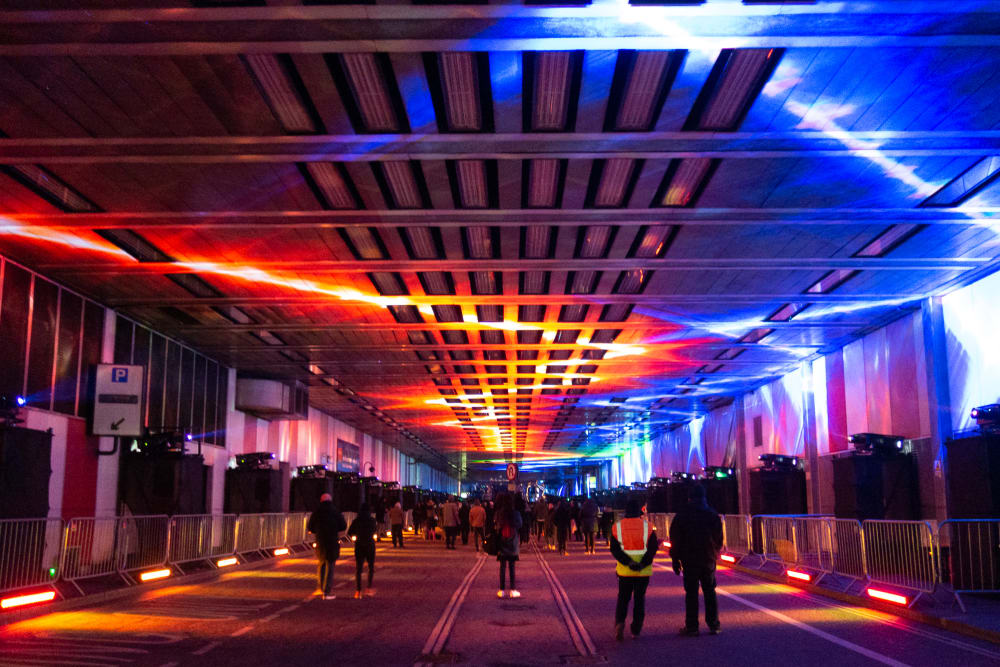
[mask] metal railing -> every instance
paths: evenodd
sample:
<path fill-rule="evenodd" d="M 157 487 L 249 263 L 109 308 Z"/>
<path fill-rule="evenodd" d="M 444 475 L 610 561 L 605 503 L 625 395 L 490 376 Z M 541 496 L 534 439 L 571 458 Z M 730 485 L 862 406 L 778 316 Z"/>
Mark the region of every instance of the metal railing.
<path fill-rule="evenodd" d="M 950 585 L 955 593 L 993 593 L 1000 592 L 1000 519 L 977 519 L 957 520 L 951 519 L 943 522 L 939 527 L 939 549 L 942 573 L 947 572 Z"/>
<path fill-rule="evenodd" d="M 725 551 L 738 556 L 760 555 L 762 562 L 795 565 L 859 582 L 879 583 L 930 594 L 946 583 L 954 593 L 1000 592 L 1000 519 L 948 520 L 936 527 L 931 522 L 839 519 L 825 516 L 761 516 L 731 515 L 723 517 Z M 166 565 L 176 566 L 233 555 L 251 556 L 279 547 L 311 544 L 313 537 L 307 530 L 308 513 L 274 514 L 109 517 L 99 518 L 0 520 L 0 592 L 37 587 L 59 580 L 74 583 L 85 579 L 116 575 L 130 582 L 129 572 Z M 659 536 L 668 540 L 671 514 L 648 515 Z M 343 515 L 348 525 L 356 516 L 348 511 Z"/>
<path fill-rule="evenodd" d="M 180 564 L 234 554 L 235 552 L 235 533 L 236 515 L 197 515 L 175 516 L 170 520 L 168 541 L 169 545 L 168 561 L 175 564 Z"/>
<path fill-rule="evenodd" d="M 932 593 L 940 582 L 938 571 L 938 551 L 931 523 L 924 521 L 903 521 L 867 520 L 862 523 L 867 575 L 871 581 L 913 589 L 921 592 Z"/>
<path fill-rule="evenodd" d="M 51 582 L 58 574 L 64 526 L 62 519 L 0 519 L 0 591 L 17 589 Z"/>
<path fill-rule="evenodd" d="M 724 547 L 727 552 L 737 556 L 746 556 L 752 552 L 751 541 L 751 523 L 749 515 L 727 515 L 723 517 Z"/>

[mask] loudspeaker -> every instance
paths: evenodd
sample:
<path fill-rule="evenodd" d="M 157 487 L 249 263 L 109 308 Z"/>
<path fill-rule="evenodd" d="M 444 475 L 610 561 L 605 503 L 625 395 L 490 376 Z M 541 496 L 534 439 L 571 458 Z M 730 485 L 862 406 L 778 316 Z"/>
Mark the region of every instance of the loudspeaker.
<path fill-rule="evenodd" d="M 701 481 L 706 490 L 708 505 L 720 514 L 739 514 L 739 504 L 738 481 L 734 476 L 729 478 L 714 478 Z"/>
<path fill-rule="evenodd" d="M 202 514 L 206 513 L 204 459 L 199 455 L 187 455 L 149 456 L 124 453 L 121 458 L 119 489 L 121 502 L 133 515 L 154 515 L 158 514 L 177 515 Z"/>
<path fill-rule="evenodd" d="M 689 481 L 683 481 L 673 480 L 668 484 L 669 508 L 667 511 L 675 513 L 688 504 L 689 492 L 692 483 Z"/>
<path fill-rule="evenodd" d="M 323 477 L 315 478 L 308 478 L 296 477 L 291 480 L 290 487 L 291 492 L 290 499 L 290 512 L 311 512 L 316 510 L 320 503 L 320 497 L 325 493 L 332 493 L 333 486 L 332 479 Z"/>
<path fill-rule="evenodd" d="M 980 435 L 972 437 L 950 440 L 946 444 L 947 467 L 948 517 L 958 519 L 995 518 L 1000 516 L 1000 435 Z"/>
<path fill-rule="evenodd" d="M 833 458 L 835 504 L 834 513 L 837 518 L 911 520 L 919 519 L 919 499 L 916 462 L 912 454 L 888 456 L 849 454 Z"/>
<path fill-rule="evenodd" d="M 774 469 L 756 468 L 749 470 L 750 494 L 750 511 L 751 515 L 766 514 L 807 514 L 806 485 L 805 471 L 800 468 Z"/>
<path fill-rule="evenodd" d="M 670 490 L 668 485 L 653 485 L 648 488 L 648 497 L 647 512 L 652 513 L 670 513 Z"/>
<path fill-rule="evenodd" d="M 45 518 L 49 511 L 49 495 L 51 447 L 52 433 L 12 426 L 0 428 L 0 519 Z"/>
<path fill-rule="evenodd" d="M 289 480 L 288 463 L 281 462 L 278 470 L 270 469 L 227 469 L 225 483 L 225 499 L 224 512 L 229 513 L 282 513 L 288 511 Z"/>

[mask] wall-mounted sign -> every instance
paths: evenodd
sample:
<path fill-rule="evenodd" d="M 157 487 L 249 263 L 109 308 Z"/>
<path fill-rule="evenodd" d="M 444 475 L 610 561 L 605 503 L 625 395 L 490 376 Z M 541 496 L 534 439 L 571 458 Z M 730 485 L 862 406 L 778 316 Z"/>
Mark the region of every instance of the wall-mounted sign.
<path fill-rule="evenodd" d="M 360 448 L 356 445 L 337 439 L 337 471 L 342 472 L 360 472 Z"/>
<path fill-rule="evenodd" d="M 143 409 L 142 398 L 144 383 L 144 367 L 135 365 L 98 364 L 96 374 L 92 434 L 110 436 L 141 436 L 143 432 Z"/>

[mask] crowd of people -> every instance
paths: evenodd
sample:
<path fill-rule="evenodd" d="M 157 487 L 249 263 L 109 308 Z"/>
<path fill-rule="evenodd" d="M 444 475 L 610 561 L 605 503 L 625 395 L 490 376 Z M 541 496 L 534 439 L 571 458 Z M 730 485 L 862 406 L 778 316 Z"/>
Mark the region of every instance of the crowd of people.
<path fill-rule="evenodd" d="M 412 513 L 413 534 L 429 541 L 443 540 L 446 550 L 457 550 L 459 539 L 464 547 L 471 542 L 478 556 L 495 556 L 500 564 L 498 598 L 518 598 L 522 596 L 516 585 L 516 568 L 521 544 L 533 541 L 537 547 L 567 555 L 569 542 L 581 542 L 585 555 L 595 555 L 597 538 L 602 538 L 614 558 L 618 586 L 614 636 L 622 641 L 630 602 L 632 606 L 631 636 L 639 637 L 645 618 L 645 597 L 661 542 L 650 522 L 644 516 L 642 502 L 633 498 L 628 501 L 623 518 L 617 521 L 611 508 L 601 508 L 592 497 L 581 501 L 541 497 L 530 505 L 521 494 L 500 493 L 492 500 L 460 500 L 452 495 L 439 504 L 430 499 L 416 505 Z M 674 573 L 683 576 L 685 595 L 685 624 L 679 631 L 684 636 L 698 635 L 699 589 L 704 596 L 705 622 L 711 635 L 721 632 L 715 589 L 715 565 L 723 542 L 721 517 L 707 505 L 704 487 L 692 484 L 689 504 L 677 513 L 670 525 L 670 552 Z M 319 508 L 309 517 L 308 530 L 315 534 L 318 563 L 318 593 L 325 599 L 335 599 L 332 589 L 334 567 L 343 534 L 354 543 L 356 598 L 373 595 L 376 543 L 386 531 L 391 535 L 393 548 L 405 549 L 403 536 L 406 515 L 399 502 L 387 509 L 380 504 L 374 509 L 364 503 L 349 526 L 333 505 L 331 495 L 323 494 Z M 362 589 L 364 565 L 367 564 L 367 588 Z"/>

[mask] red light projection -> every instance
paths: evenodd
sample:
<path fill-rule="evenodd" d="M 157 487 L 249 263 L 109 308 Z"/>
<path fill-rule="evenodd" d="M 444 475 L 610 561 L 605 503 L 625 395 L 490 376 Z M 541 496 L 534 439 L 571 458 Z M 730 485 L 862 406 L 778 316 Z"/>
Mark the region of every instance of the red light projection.
<path fill-rule="evenodd" d="M 400 330 L 463 331 L 470 338 L 484 331 L 503 331 L 505 344 L 489 346 L 504 352 L 496 361 L 467 359 L 471 371 L 448 372 L 464 361 L 435 352 L 409 374 L 394 376 L 390 386 L 366 387 L 368 378 L 343 383 L 401 422 L 433 432 L 436 448 L 516 453 L 526 460 L 545 460 L 584 455 L 559 450 L 549 438 L 552 433 L 592 435 L 597 440 L 646 411 L 647 425 L 661 420 L 654 403 L 672 392 L 678 375 L 689 373 L 706 361 L 689 358 L 691 349 L 723 338 L 673 338 L 683 327 L 635 312 L 621 321 L 605 322 L 596 320 L 524 322 L 511 318 L 521 298 L 509 296 L 508 315 L 496 322 L 481 320 L 476 307 L 483 298 L 467 295 L 441 297 L 401 295 L 383 296 L 360 288 L 365 276 L 358 270 L 324 273 L 300 273 L 295 270 L 299 262 L 269 262 L 211 261 L 199 256 L 176 261 L 143 263 L 89 231 L 70 233 L 0 219 L 0 236 L 32 245 L 35 255 L 51 257 L 53 252 L 83 254 L 102 262 L 91 274 L 83 273 L 82 280 L 114 276 L 118 265 L 122 275 L 135 275 L 136 287 L 122 286 L 124 294 L 141 294 L 146 287 L 142 280 L 162 274 L 195 273 L 223 294 L 272 299 L 309 296 L 317 298 L 294 315 L 321 328 L 324 320 L 341 324 L 357 322 L 361 336 L 367 321 L 392 322 L 388 307 L 413 307 L 424 322 L 394 325 Z M 593 411 L 629 400 L 631 412 L 595 427 L 560 419 L 565 413 L 564 399 L 573 395 L 572 404 Z M 437 317 L 436 305 L 443 301 L 459 308 L 461 317 L 445 322 Z M 589 305 L 601 303 L 601 297 L 575 296 L 558 300 Z M 322 360 L 302 359 L 314 376 L 323 375 Z M 370 377 L 374 380 L 396 372 L 391 360 Z M 530 345 L 509 342 L 523 332 L 533 334 Z M 167 248 L 164 232 L 147 235 Z M 680 393 L 712 393 L 711 388 L 688 388 Z M 570 343 L 561 338 L 568 329 L 577 330 Z M 517 354 L 527 347 L 533 352 L 527 360 Z M 605 334 L 613 328 L 611 343 Z M 469 347 L 487 347 L 470 341 Z M 675 378 L 667 385 L 663 376 Z"/>

